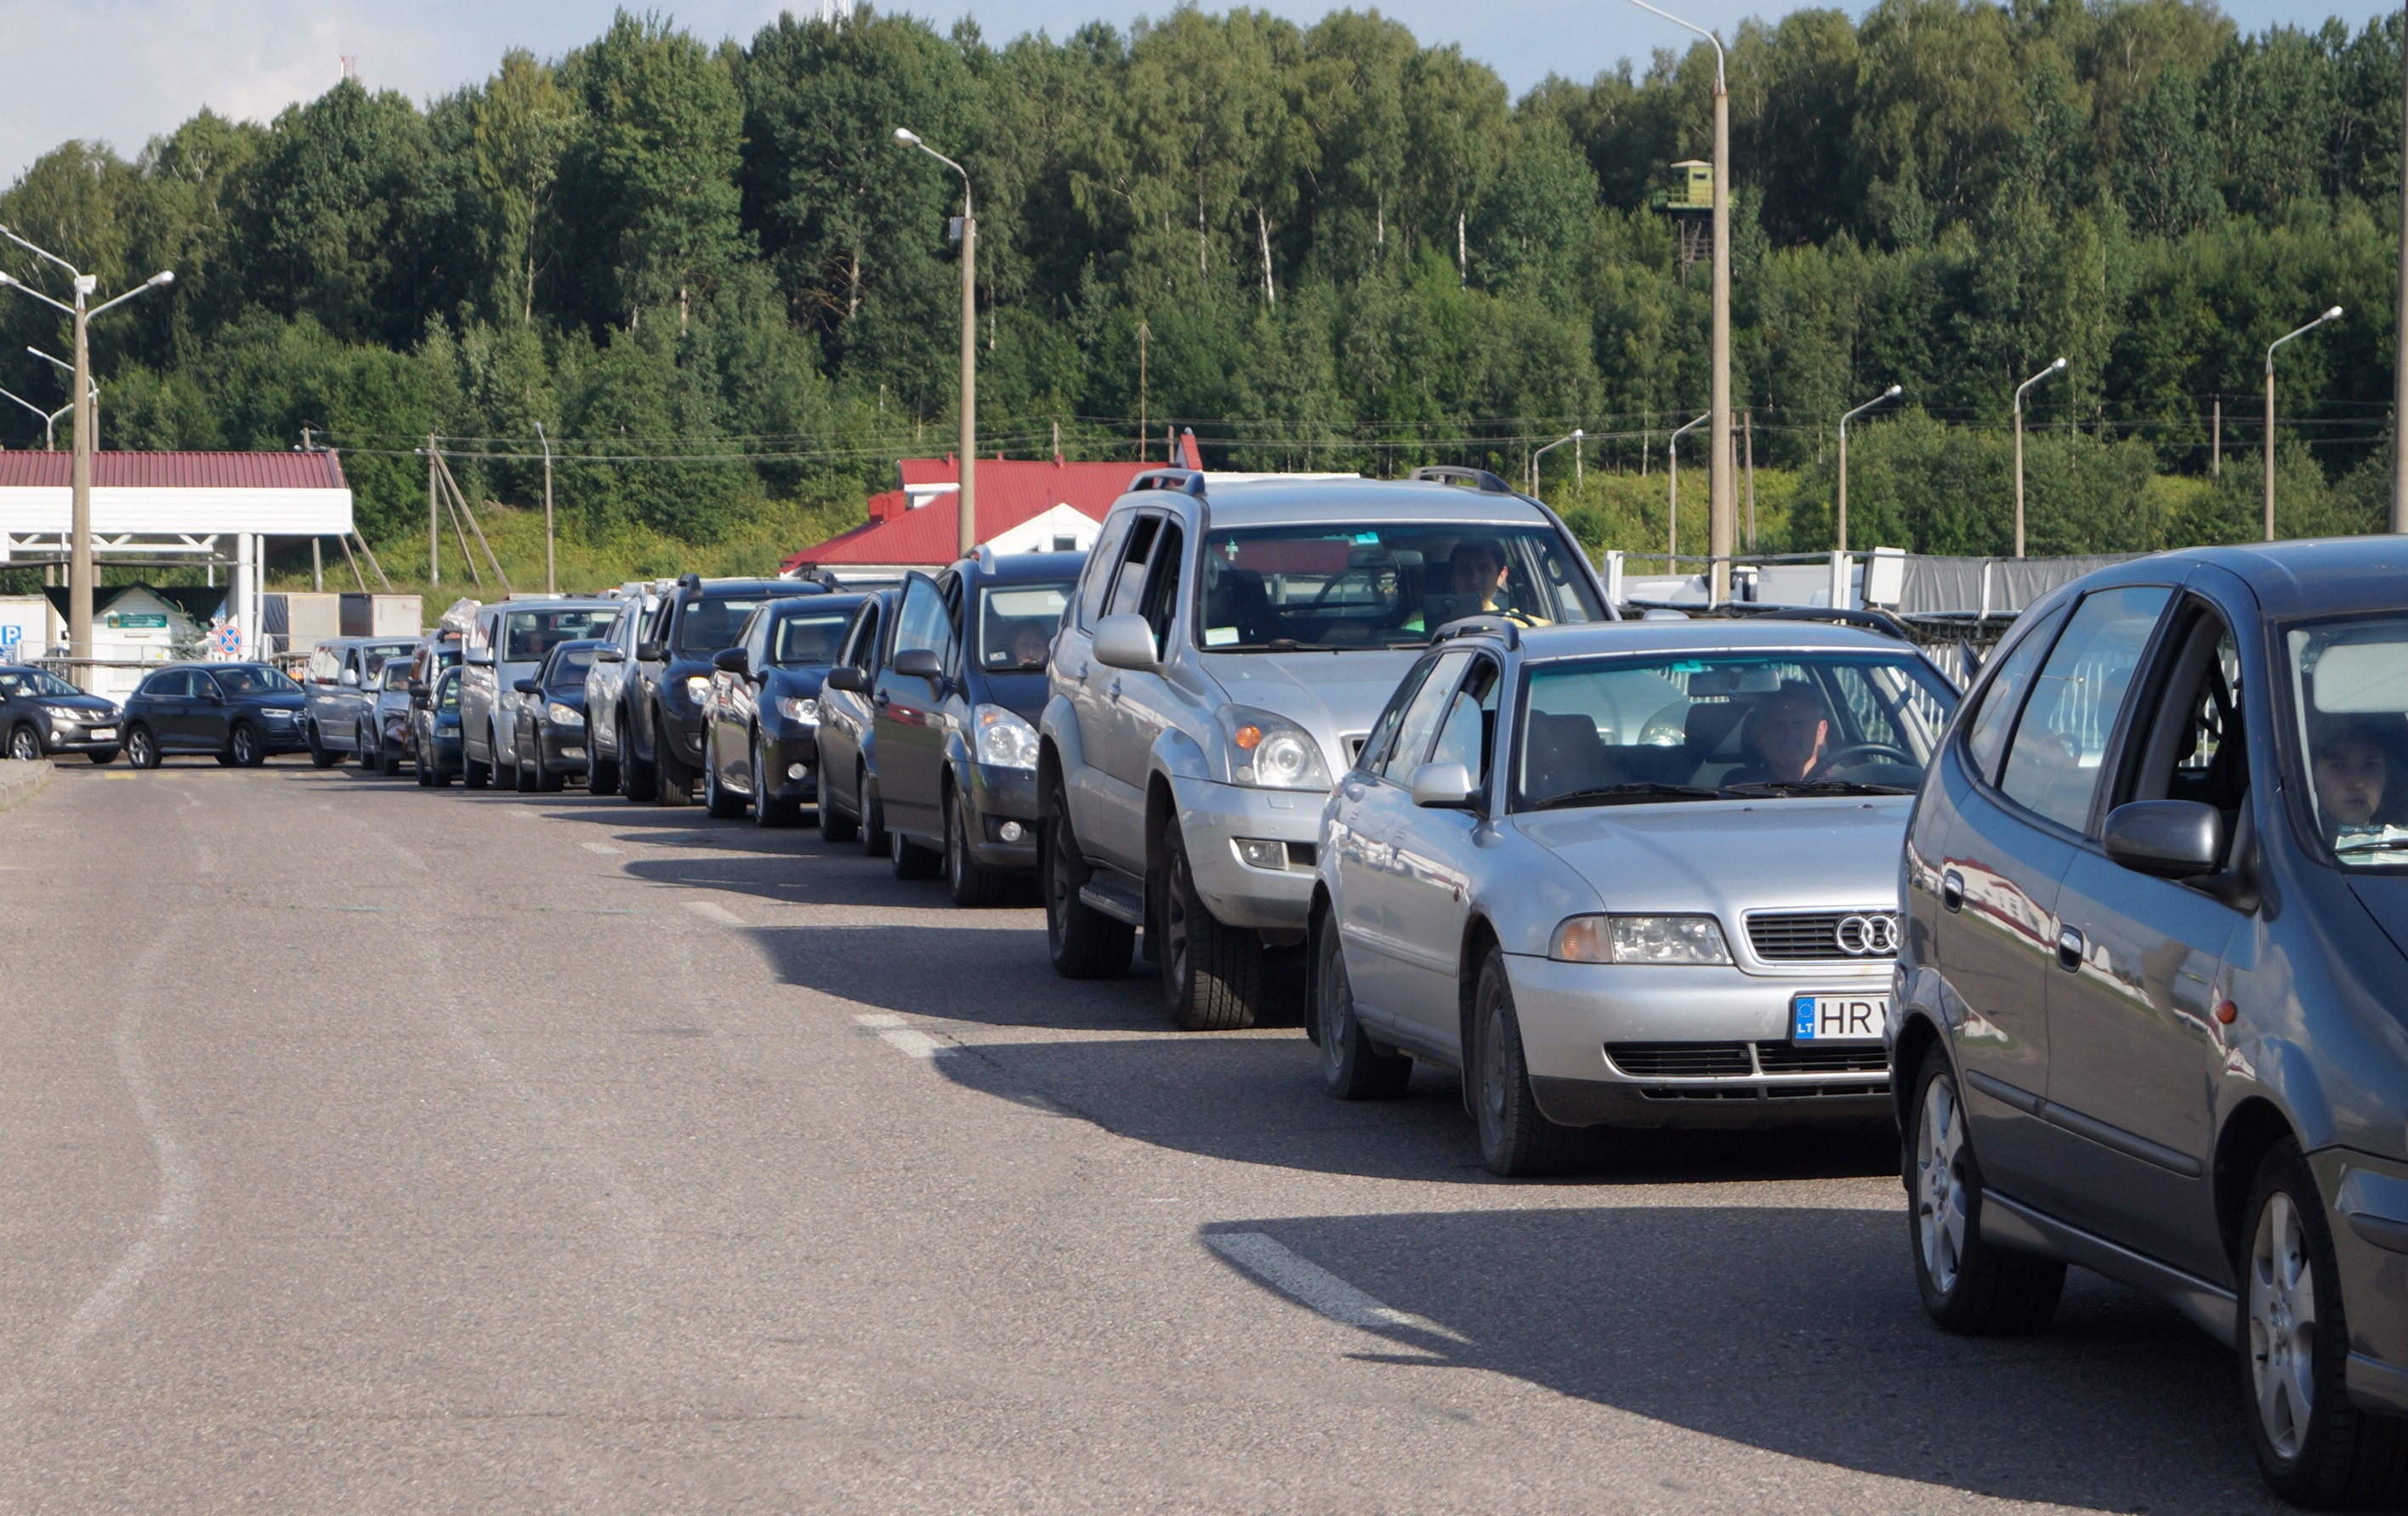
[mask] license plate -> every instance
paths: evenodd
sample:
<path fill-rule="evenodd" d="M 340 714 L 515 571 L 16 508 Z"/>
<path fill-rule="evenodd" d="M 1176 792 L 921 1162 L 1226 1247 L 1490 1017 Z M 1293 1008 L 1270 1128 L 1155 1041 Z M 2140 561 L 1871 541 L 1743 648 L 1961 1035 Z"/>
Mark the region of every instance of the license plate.
<path fill-rule="evenodd" d="M 91 738 L 96 740 L 113 740 L 118 734 L 114 726 L 92 728 Z"/>
<path fill-rule="evenodd" d="M 1792 1041 L 1802 1043 L 1879 1042 L 1885 1035 L 1889 1003 L 1886 995 L 1799 994 L 1792 1002 Z"/>

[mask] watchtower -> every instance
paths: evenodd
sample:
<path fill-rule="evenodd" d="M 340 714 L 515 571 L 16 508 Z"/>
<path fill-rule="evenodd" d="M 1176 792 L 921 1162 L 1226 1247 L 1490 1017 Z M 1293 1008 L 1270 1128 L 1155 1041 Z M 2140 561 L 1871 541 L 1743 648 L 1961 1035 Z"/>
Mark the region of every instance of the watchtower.
<path fill-rule="evenodd" d="M 1669 185 L 1651 194 L 1650 208 L 1671 217 L 1678 239 L 1681 279 L 1684 288 L 1690 266 L 1713 255 L 1713 168 L 1709 161 L 1686 160 L 1669 164 Z"/>

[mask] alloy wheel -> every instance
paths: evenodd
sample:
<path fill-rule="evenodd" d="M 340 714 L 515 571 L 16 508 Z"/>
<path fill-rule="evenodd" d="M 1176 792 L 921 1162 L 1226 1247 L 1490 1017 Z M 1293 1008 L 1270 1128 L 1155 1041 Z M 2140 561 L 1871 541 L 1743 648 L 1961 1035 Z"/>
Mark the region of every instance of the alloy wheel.
<path fill-rule="evenodd" d="M 36 762 L 41 757 L 39 741 L 31 727 L 20 726 L 10 735 L 9 754 L 12 759 L 22 762 Z"/>
<path fill-rule="evenodd" d="M 1168 857 L 1161 914 L 1164 927 L 1162 956 L 1167 986 L 1175 1001 L 1185 993 L 1190 966 L 1191 933 L 1185 892 L 1182 886 L 1184 859 L 1176 850 Z"/>
<path fill-rule="evenodd" d="M 2275 1453 L 2286 1461 L 2298 1457 L 2307 1436 L 2315 1402 L 2315 1337 L 2317 1321 L 2309 1244 L 2299 1213 L 2288 1194 L 2278 1191 L 2269 1195 L 2258 1216 L 2248 1262 L 2247 1292 L 2252 1382 L 2262 1431 Z"/>
<path fill-rule="evenodd" d="M 1333 1080 L 1338 1077 L 1345 1056 L 1345 1042 L 1351 1030 L 1351 989 L 1334 921 L 1324 921 L 1317 1001 L 1319 1051 L 1326 1072 Z"/>
<path fill-rule="evenodd" d="M 236 727 L 229 740 L 230 753 L 236 766 L 251 766 L 256 757 L 255 737 L 247 723 Z"/>
<path fill-rule="evenodd" d="M 1954 1290 L 1964 1258 L 1968 1223 L 1962 1172 L 1965 1122 L 1952 1084 L 1945 1079 L 1935 1079 L 1927 1086 L 1922 1119 L 1916 1125 L 1915 1192 L 1917 1237 L 1924 1267 L 1933 1288 L 1943 1295 Z"/>
<path fill-rule="evenodd" d="M 1483 1009 L 1480 1051 L 1482 1096 L 1490 1123 L 1500 1131 L 1505 1125 L 1511 1094 L 1511 1072 L 1504 1053 L 1505 1038 L 1509 1034 L 1502 995 L 1493 995 Z"/>
<path fill-rule="evenodd" d="M 136 768 L 149 768 L 155 765 L 157 756 L 153 741 L 147 728 L 136 726 L 126 735 L 125 746 L 130 764 Z"/>

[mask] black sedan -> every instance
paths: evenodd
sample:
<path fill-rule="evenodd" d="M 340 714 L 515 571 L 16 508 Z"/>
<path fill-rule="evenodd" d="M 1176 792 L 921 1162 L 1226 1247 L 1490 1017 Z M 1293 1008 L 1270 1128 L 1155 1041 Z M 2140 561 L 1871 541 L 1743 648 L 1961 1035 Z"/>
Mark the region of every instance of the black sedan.
<path fill-rule="evenodd" d="M 273 754 L 303 751 L 307 746 L 301 721 L 307 699 L 301 686 L 270 665 L 254 663 L 171 665 L 148 676 L 124 706 L 122 727 L 125 752 L 135 767 L 154 768 L 169 754 L 208 754 L 225 766 L 255 766 Z"/>
<path fill-rule="evenodd" d="M 562 642 L 552 650 L 534 677 L 515 681 L 514 692 L 525 697 L 517 703 L 513 748 L 518 756 L 518 790 L 551 793 L 562 790 L 568 777 L 586 775 L 588 733 L 585 710 L 585 683 L 596 649 L 606 645 L 608 639 L 578 639 Z"/>
<path fill-rule="evenodd" d="M 821 684 L 865 595 L 816 594 L 768 602 L 753 613 L 739 633 L 736 646 L 715 654 L 711 690 L 706 700 L 704 755 L 705 802 L 711 815 L 723 818 L 741 817 L 749 808 L 761 826 L 793 825 L 803 805 L 818 803 Z"/>
<path fill-rule="evenodd" d="M 71 752 L 84 752 L 94 765 L 113 762 L 120 750 L 120 724 L 118 708 L 105 697 L 87 694 L 45 670 L 26 665 L 0 665 L 0 731 L 6 732 L 6 752 L 12 759 L 27 762 Z"/>

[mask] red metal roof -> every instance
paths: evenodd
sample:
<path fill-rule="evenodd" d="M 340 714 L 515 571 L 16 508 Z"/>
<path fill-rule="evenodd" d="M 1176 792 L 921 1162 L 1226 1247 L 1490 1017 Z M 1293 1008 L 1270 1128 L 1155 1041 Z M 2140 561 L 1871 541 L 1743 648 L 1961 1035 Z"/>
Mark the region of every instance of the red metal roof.
<path fill-rule="evenodd" d="M 332 452 L 100 451 L 93 457 L 93 484 L 108 488 L 347 489 L 337 456 Z M 0 488 L 66 488 L 71 484 L 71 454 L 64 451 L 0 451 Z"/>
<path fill-rule="evenodd" d="M 1098 522 L 1140 470 L 1159 465 L 981 459 L 976 468 L 977 539 L 984 542 L 1063 503 Z M 785 569 L 812 565 L 944 564 L 958 556 L 957 493 L 950 490 L 910 510 L 905 492 L 897 490 L 874 496 L 869 503 L 870 522 L 790 556 Z M 905 485 L 949 484 L 958 480 L 953 459 L 902 459 L 901 476 Z"/>

